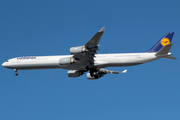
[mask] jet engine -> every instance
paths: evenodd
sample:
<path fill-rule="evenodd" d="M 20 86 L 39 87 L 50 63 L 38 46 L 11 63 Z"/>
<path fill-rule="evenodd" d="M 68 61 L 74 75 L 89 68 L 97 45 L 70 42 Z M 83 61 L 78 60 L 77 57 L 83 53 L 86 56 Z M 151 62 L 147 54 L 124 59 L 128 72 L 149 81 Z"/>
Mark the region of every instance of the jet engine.
<path fill-rule="evenodd" d="M 103 75 L 99 73 L 96 74 L 91 76 L 91 74 L 89 73 L 87 73 L 87 79 L 90 80 L 95 80 L 102 77 Z"/>
<path fill-rule="evenodd" d="M 66 57 L 68 58 L 62 58 L 59 60 L 59 64 L 62 65 L 67 65 L 71 64 L 75 62 L 74 58 Z"/>
<path fill-rule="evenodd" d="M 74 70 L 69 70 L 68 73 L 68 77 L 78 77 L 84 74 L 82 71 Z"/>
<path fill-rule="evenodd" d="M 70 53 L 73 54 L 80 54 L 86 51 L 86 48 L 84 46 L 80 46 L 78 47 L 71 47 L 70 49 Z"/>

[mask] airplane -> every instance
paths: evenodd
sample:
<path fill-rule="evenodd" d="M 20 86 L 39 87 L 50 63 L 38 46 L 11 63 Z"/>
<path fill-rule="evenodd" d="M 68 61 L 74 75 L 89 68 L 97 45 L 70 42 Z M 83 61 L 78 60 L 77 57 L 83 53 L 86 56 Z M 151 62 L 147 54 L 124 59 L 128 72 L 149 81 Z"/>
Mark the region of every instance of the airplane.
<path fill-rule="evenodd" d="M 126 73 L 127 69 L 121 72 L 109 70 L 108 70 L 104 68 L 111 67 L 120 67 L 137 65 L 153 61 L 162 58 L 175 59 L 177 58 L 170 56 L 172 55 L 169 51 L 172 45 L 171 41 L 173 37 L 174 33 L 175 32 L 169 32 L 164 35 L 151 49 L 145 52 L 141 53 L 125 53 L 103 54 L 98 54 L 97 52 L 99 46 L 98 44 L 104 32 L 105 28 L 106 27 L 102 27 L 84 46 L 71 47 L 70 50 L 71 55 L 67 55 L 47 56 L 37 56 L 19 57 L 13 58 L 8 60 L 2 64 L 2 66 L 10 69 L 14 69 L 16 77 L 18 75 L 17 71 L 20 70 L 44 69 L 64 69 L 68 70 L 68 77 L 78 77 L 82 75 L 86 72 L 88 72 L 87 75 L 87 79 L 91 80 L 95 80 L 109 73 L 112 74 Z"/>

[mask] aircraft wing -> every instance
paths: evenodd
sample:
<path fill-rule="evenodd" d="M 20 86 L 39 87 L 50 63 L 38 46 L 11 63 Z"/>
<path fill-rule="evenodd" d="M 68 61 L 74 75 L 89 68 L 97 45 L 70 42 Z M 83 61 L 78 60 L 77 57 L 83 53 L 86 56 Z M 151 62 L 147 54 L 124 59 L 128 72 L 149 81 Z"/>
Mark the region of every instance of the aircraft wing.
<path fill-rule="evenodd" d="M 99 72 L 104 73 L 102 74 L 107 74 L 108 73 L 113 74 L 126 73 L 127 71 L 127 69 L 121 72 L 109 70 L 101 68 L 100 70 L 99 68 Z"/>
<path fill-rule="evenodd" d="M 96 52 L 98 49 L 99 44 L 98 46 L 98 44 L 100 40 L 103 33 L 104 33 L 105 27 L 102 27 L 101 30 L 98 31 L 85 45 L 80 47 L 75 47 L 71 49 L 74 50 L 72 49 L 76 50 L 74 49 L 78 50 L 79 48 L 83 49 L 81 50 L 82 52 L 77 54 L 73 54 L 73 57 L 77 62 L 82 63 L 88 61 L 92 62 L 89 64 L 93 65 L 94 63 L 94 57 L 97 52 Z"/>
<path fill-rule="evenodd" d="M 98 44 L 105 29 L 105 27 L 102 27 L 101 30 L 96 33 L 85 45 L 85 46 L 87 49 L 90 48 L 97 48 L 98 46 Z"/>

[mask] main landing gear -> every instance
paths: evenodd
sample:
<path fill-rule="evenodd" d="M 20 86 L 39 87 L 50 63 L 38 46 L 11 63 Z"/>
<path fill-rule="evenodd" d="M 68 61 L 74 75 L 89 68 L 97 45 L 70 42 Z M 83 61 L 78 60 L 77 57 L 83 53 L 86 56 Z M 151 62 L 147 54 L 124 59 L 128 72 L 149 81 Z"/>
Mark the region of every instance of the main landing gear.
<path fill-rule="evenodd" d="M 89 71 L 91 77 L 95 76 L 93 77 L 97 78 L 96 72 L 97 74 L 97 69 L 90 68 L 88 65 L 86 68 L 87 71 Z"/>
<path fill-rule="evenodd" d="M 15 73 L 14 73 L 16 77 L 18 75 L 17 70 L 18 69 L 14 69 Z"/>

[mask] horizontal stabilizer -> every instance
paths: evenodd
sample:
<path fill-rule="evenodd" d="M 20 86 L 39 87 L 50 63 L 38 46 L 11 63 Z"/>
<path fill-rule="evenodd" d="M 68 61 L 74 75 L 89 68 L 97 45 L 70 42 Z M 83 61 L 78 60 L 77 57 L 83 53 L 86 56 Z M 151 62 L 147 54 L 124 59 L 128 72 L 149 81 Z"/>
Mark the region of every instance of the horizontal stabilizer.
<path fill-rule="evenodd" d="M 157 55 L 164 55 L 168 54 L 169 50 L 171 49 L 172 44 L 173 43 L 169 44 L 160 49 L 156 54 Z"/>
<path fill-rule="evenodd" d="M 178 59 L 176 58 L 171 56 L 170 57 L 171 53 L 169 53 L 170 48 L 171 50 L 172 44 L 173 43 L 169 44 L 160 49 L 156 54 L 158 56 L 163 57 L 161 58 L 174 59 Z"/>
<path fill-rule="evenodd" d="M 166 56 L 162 58 L 173 59 L 177 59 L 177 58 L 170 56 Z"/>

